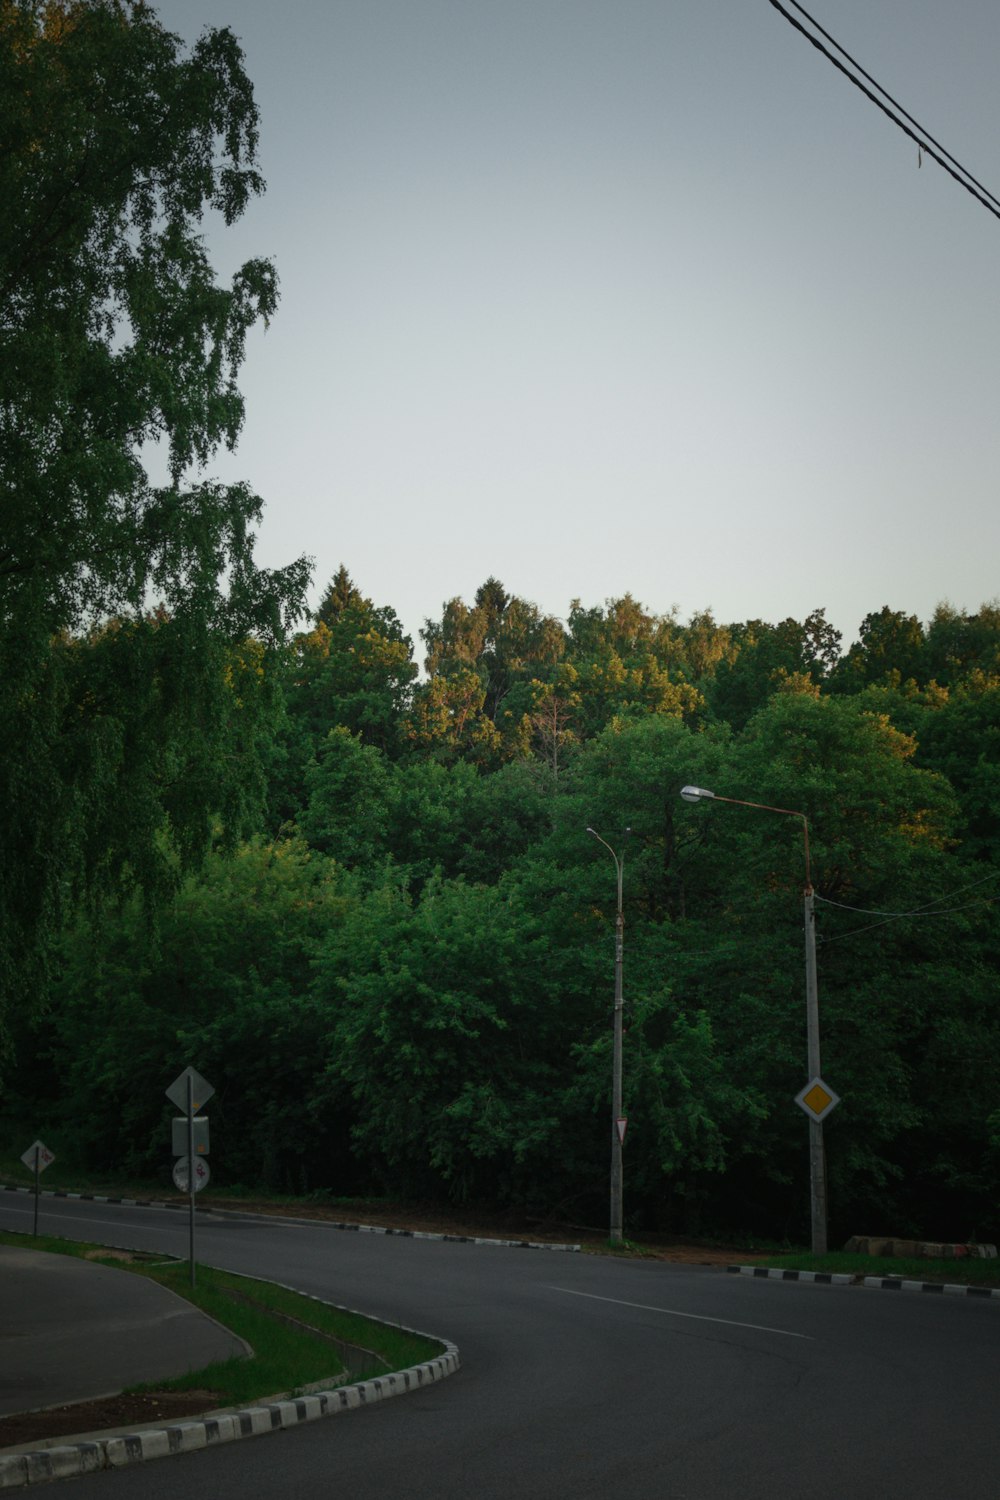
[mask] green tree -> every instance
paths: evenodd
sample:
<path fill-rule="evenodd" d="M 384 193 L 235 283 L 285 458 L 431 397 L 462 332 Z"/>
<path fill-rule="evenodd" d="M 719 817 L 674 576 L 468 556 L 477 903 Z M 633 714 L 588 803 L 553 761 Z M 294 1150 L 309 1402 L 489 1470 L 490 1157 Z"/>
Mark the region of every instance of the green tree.
<path fill-rule="evenodd" d="M 431 878 L 417 900 L 389 881 L 371 892 L 343 928 L 333 931 L 317 964 L 316 995 L 338 1015 L 327 1064 L 334 1088 L 349 1088 L 357 1114 L 353 1135 L 357 1152 L 381 1185 L 409 1194 L 443 1192 L 455 1199 L 518 1198 L 539 1173 L 549 1177 L 548 1145 L 558 1124 L 552 1058 L 546 1043 L 553 1012 L 531 1006 L 533 948 L 526 918 L 502 889 Z"/>
<path fill-rule="evenodd" d="M 427 620 L 421 633 L 427 647 L 426 668 L 431 676 L 472 667 L 480 677 L 484 690 L 484 713 L 498 725 L 506 698 L 516 682 L 529 680 L 535 665 L 553 666 L 562 656 L 564 644 L 563 630 L 556 618 L 542 615 L 535 605 L 507 592 L 499 580 L 491 576 L 477 591 L 472 609 L 457 598 L 448 602 L 440 622 Z"/>
<path fill-rule="evenodd" d="M 215 484 L 201 472 L 220 444 L 235 445 L 244 414 L 236 380 L 249 327 L 276 309 L 278 281 L 269 262 L 252 259 L 220 286 L 207 259 L 201 229 L 206 211 L 231 225 L 264 185 L 256 166 L 258 113 L 235 38 L 226 30 L 203 33 L 189 55 L 140 0 L 0 0 L 0 506 L 0 798 L 4 807 L 0 887 L 0 989 L 6 1004 L 39 986 L 45 944 L 68 897 L 125 873 L 154 883 L 205 847 L 209 812 L 228 799 L 219 784 L 247 772 L 246 755 L 230 760 L 221 704 L 232 692 L 223 658 L 252 637 L 263 646 L 260 669 L 300 608 L 308 572 L 304 560 L 272 573 L 253 563 L 253 531 L 262 503 L 246 486 Z M 158 702 L 166 707 L 163 737 L 134 733 L 129 688 L 143 698 L 152 657 Z M 215 780 L 190 779 L 184 797 L 168 792 L 185 776 L 185 735 L 201 738 L 204 756 L 215 754 Z M 98 848 L 87 835 L 96 818 L 110 831 L 120 808 L 119 836 Z M 154 484 L 144 461 L 150 445 L 158 445 L 168 482 Z M 97 649 L 79 651 L 72 640 L 119 621 Z M 113 662 L 116 704 L 104 690 Z M 259 675 L 244 678 L 244 695 L 257 691 Z"/>
<path fill-rule="evenodd" d="M 962 835 L 965 854 L 1000 866 L 1000 678 L 971 675 L 948 694 L 935 712 L 926 714 L 919 733 L 918 763 L 943 774 L 957 794 L 963 813 Z"/>
<path fill-rule="evenodd" d="M 839 691 L 856 692 L 866 685 L 890 680 L 893 673 L 897 674 L 897 681 L 904 682 L 911 678 L 921 684 L 928 679 L 925 632 L 917 617 L 883 607 L 880 611 L 869 613 L 861 623 L 858 641 L 853 644 L 840 663 L 832 684 Z"/>
<path fill-rule="evenodd" d="M 757 619 L 731 627 L 734 654 L 719 663 L 708 699 L 713 714 L 738 729 L 742 729 L 752 714 L 762 707 L 770 696 L 790 682 L 823 684 L 839 660 L 840 633 L 825 620 L 825 610 L 816 609 L 802 622 L 789 618 L 775 626 Z"/>
<path fill-rule="evenodd" d="M 254 841 L 229 854 L 214 853 L 165 906 L 153 932 L 137 899 L 93 922 L 82 916 L 60 936 L 51 1016 L 24 1023 L 23 1060 L 12 1083 L 44 1113 L 78 1162 L 91 1168 L 157 1174 L 166 1183 L 170 1167 L 169 1107 L 162 1092 L 180 1068 L 193 1059 L 218 1091 L 211 1105 L 214 1164 L 222 1179 L 288 1192 L 345 1183 L 348 1122 L 324 1075 L 325 1050 L 334 1017 L 311 994 L 312 959 L 355 901 L 350 882 L 332 864 L 297 840 Z"/>
<path fill-rule="evenodd" d="M 412 660 L 412 642 L 405 634 L 392 607 L 378 607 L 356 589 L 342 565 L 328 586 L 316 614 L 314 631 L 295 639 L 296 654 L 288 694 L 289 714 L 302 721 L 313 736 L 320 737 L 339 725 L 361 735 L 365 742 L 390 753 L 399 750 L 402 718 L 407 709 L 417 669 Z"/>
<path fill-rule="evenodd" d="M 943 778 L 915 765 L 915 742 L 855 698 L 776 695 L 732 744 L 719 780 L 703 782 L 722 795 L 804 812 L 809 820 L 812 874 L 818 902 L 819 982 L 824 1075 L 847 1102 L 829 1122 L 828 1150 L 834 1232 L 850 1232 L 846 1222 L 891 1203 L 906 1222 L 938 1214 L 941 1202 L 916 1203 L 906 1183 L 916 1134 L 928 1124 L 925 1101 L 942 1093 L 927 1064 L 934 1024 L 952 1039 L 970 997 L 951 987 L 949 948 L 964 942 L 956 917 L 907 923 L 881 919 L 886 913 L 927 908 L 964 882 L 959 864 L 948 864 L 956 822 L 955 798 Z M 683 817 L 701 824 L 705 836 L 693 864 L 688 892 L 689 954 L 674 988 L 682 1004 L 706 1009 L 723 1052 L 767 1105 L 767 1116 L 744 1139 L 730 1184 L 753 1208 L 747 1223 L 773 1218 L 791 1183 L 805 1183 L 804 1136 L 791 1099 L 805 1079 L 802 893 L 805 872 L 802 830 L 796 819 L 739 807 L 705 804 Z M 981 1015 L 978 951 L 968 951 L 973 1009 Z M 793 1202 L 786 1233 L 800 1229 L 807 1204 L 804 1189 Z M 922 1172 L 931 1171 L 935 1158 L 926 1129 Z M 988 1050 L 990 1031 L 974 1027 Z"/>
<path fill-rule="evenodd" d="M 982 605 L 974 616 L 943 603 L 938 605 L 926 632 L 926 653 L 929 669 L 938 683 L 945 685 L 957 684 L 975 672 L 988 676 L 1000 676 L 1000 603 L 995 601 Z"/>
<path fill-rule="evenodd" d="M 703 701 L 700 693 L 686 678 L 684 668 L 676 666 L 679 654 L 676 626 L 672 616 L 660 618 L 649 614 L 628 594 L 619 599 L 608 600 L 605 609 L 582 607 L 578 599 L 570 606 L 567 660 L 575 672 L 580 701 L 578 715 L 580 734 L 587 739 L 599 733 L 616 715 L 649 713 L 691 718 L 698 713 Z"/>
<path fill-rule="evenodd" d="M 357 589 L 342 565 L 324 592 L 311 630 L 296 635 L 286 653 L 282 675 L 285 709 L 284 719 L 271 745 L 268 760 L 268 827 L 273 831 L 296 821 L 307 799 L 306 786 L 307 769 L 332 729 L 343 728 L 361 737 L 364 743 L 394 756 L 405 747 L 404 720 L 417 670 L 412 660 L 412 644 L 391 607 L 378 607 Z"/>
<path fill-rule="evenodd" d="M 484 766 L 493 765 L 501 758 L 502 738 L 493 721 L 485 711 L 486 689 L 479 673 L 470 667 L 462 666 L 435 675 L 417 686 L 405 725 L 406 736 L 419 753 L 431 755 L 443 762 L 451 762 L 460 757 Z"/>
<path fill-rule="evenodd" d="M 300 820 L 300 829 L 311 845 L 346 866 L 369 869 L 385 856 L 392 777 L 391 768 L 382 752 L 364 743 L 343 726 L 330 731 L 307 775 L 308 800 Z"/>

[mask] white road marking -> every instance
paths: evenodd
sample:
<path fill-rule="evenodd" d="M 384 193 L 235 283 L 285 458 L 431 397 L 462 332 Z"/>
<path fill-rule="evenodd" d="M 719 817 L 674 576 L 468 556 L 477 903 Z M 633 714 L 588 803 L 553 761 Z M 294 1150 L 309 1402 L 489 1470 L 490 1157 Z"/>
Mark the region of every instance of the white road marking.
<path fill-rule="evenodd" d="M 693 1314 L 665 1308 L 605 1297 L 560 1287 L 552 1287 L 552 1289 L 566 1294 L 578 1296 L 622 1306 L 691 1320 L 704 1321 L 802 1339 L 812 1340 L 812 1336 L 785 1330 L 727 1319 Z"/>

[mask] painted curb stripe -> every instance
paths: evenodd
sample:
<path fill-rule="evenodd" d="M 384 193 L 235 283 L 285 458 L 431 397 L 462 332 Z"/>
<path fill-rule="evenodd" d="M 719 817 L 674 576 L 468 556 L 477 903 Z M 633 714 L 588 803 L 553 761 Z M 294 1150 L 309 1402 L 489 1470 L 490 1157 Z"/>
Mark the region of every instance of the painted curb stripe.
<path fill-rule="evenodd" d="M 1000 1298 L 1000 1289 L 966 1285 L 872 1276 L 863 1276 L 859 1273 L 832 1273 L 786 1270 L 749 1265 L 729 1265 L 726 1272 L 761 1279 L 771 1279 L 787 1281 L 809 1281 L 826 1284 L 847 1285 L 860 1285 L 870 1288 L 984 1299 Z"/>
<path fill-rule="evenodd" d="M 871 1276 L 863 1278 L 862 1285 L 866 1287 L 898 1291 L 913 1291 L 934 1294 L 984 1299 L 1000 1298 L 1000 1289 L 957 1284 L 924 1282 L 898 1278 L 886 1278 Z"/>
<path fill-rule="evenodd" d="M 158 1458 L 189 1452 L 272 1431 L 288 1429 L 302 1423 L 376 1403 L 444 1379 L 460 1368 L 459 1350 L 452 1342 L 424 1333 L 444 1346 L 444 1353 L 433 1360 L 365 1382 L 199 1420 L 108 1438 L 0 1457 L 0 1491 L 106 1469 L 117 1469 Z"/>
<path fill-rule="evenodd" d="M 771 1268 L 749 1265 L 731 1265 L 726 1268 L 728 1273 L 745 1275 L 758 1279 L 769 1279 L 787 1281 L 805 1281 L 832 1285 L 850 1285 L 854 1279 L 852 1274 L 790 1270 L 778 1268 Z"/>

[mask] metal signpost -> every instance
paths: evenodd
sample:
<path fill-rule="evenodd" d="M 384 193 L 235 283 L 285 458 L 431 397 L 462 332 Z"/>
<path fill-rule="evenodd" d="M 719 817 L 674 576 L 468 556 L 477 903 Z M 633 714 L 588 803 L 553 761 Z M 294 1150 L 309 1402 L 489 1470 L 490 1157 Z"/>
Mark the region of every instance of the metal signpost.
<path fill-rule="evenodd" d="M 189 1200 L 189 1239 L 190 1283 L 193 1289 L 196 1283 L 195 1254 L 195 1194 L 207 1179 L 208 1163 L 199 1159 L 196 1150 L 196 1114 L 214 1093 L 214 1088 L 192 1067 L 187 1067 L 166 1090 L 167 1098 L 185 1113 L 187 1148 L 186 1162 L 189 1168 L 186 1172 Z M 207 1120 L 197 1122 L 205 1127 L 202 1137 L 204 1151 L 208 1149 Z M 199 1174 L 197 1169 L 204 1165 L 205 1173 Z M 194 1171 L 189 1170 L 192 1163 L 196 1166 Z M 177 1179 L 177 1168 L 175 1168 L 175 1183 Z"/>
<path fill-rule="evenodd" d="M 21 1157 L 21 1161 L 34 1173 L 34 1213 L 33 1234 L 36 1238 L 38 1234 L 40 1186 L 40 1173 L 55 1160 L 54 1155 L 40 1140 L 36 1140 Z"/>

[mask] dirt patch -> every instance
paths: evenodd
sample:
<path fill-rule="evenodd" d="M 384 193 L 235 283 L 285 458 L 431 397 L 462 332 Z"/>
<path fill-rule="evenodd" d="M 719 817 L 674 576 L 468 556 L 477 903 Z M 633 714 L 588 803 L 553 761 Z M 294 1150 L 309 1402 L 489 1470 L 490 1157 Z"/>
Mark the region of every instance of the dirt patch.
<path fill-rule="evenodd" d="M 176 1391 L 165 1390 L 133 1395 L 122 1394 L 93 1401 L 77 1403 L 41 1411 L 18 1414 L 0 1418 L 0 1449 L 125 1427 L 135 1430 L 165 1427 L 190 1416 L 199 1416 L 220 1403 L 218 1393 L 204 1390 Z"/>
<path fill-rule="evenodd" d="M 348 1224 L 361 1224 L 391 1229 L 439 1233 L 463 1237 L 508 1239 L 546 1243 L 574 1243 L 588 1248 L 607 1247 L 608 1230 L 573 1223 L 527 1218 L 512 1212 L 494 1213 L 485 1210 L 461 1213 L 421 1204 L 391 1204 L 376 1200 L 355 1200 L 330 1204 L 302 1202 L 280 1203 L 265 1198 L 240 1200 L 202 1195 L 199 1200 L 201 1208 L 265 1214 Z M 666 1234 L 649 1233 L 632 1242 L 634 1249 L 622 1253 L 682 1264 L 716 1266 L 751 1260 L 769 1252 L 746 1247 L 736 1249 L 708 1241 L 694 1240 Z"/>

